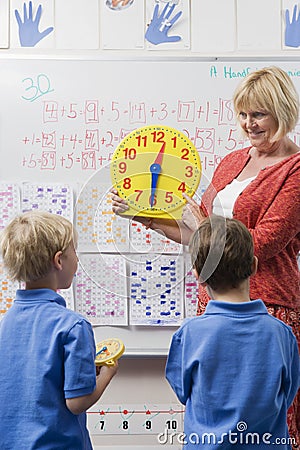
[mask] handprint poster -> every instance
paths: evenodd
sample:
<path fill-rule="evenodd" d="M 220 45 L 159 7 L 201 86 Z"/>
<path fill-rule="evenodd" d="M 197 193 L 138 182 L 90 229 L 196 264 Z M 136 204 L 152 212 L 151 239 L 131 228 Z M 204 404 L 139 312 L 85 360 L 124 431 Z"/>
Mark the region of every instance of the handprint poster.
<path fill-rule="evenodd" d="M 148 0 L 146 6 L 146 22 L 145 37 L 147 49 L 149 50 L 190 49 L 190 3 L 184 0 Z"/>
<path fill-rule="evenodd" d="M 300 46 L 300 4 L 292 0 L 282 0 L 283 18 L 283 27 L 282 40 L 284 49 L 298 49 Z"/>
<path fill-rule="evenodd" d="M 54 21 L 54 0 L 39 0 L 33 1 L 15 0 L 10 3 L 10 30 L 11 38 L 10 47 L 13 48 L 27 47 L 46 48 L 54 48 L 54 29 L 53 25 Z"/>

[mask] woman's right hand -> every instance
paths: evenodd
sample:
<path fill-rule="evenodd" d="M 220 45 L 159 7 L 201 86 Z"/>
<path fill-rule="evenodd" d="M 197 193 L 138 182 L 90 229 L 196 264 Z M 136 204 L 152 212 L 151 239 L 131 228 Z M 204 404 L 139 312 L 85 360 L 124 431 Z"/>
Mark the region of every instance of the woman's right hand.
<path fill-rule="evenodd" d="M 111 188 L 110 193 L 111 191 L 112 197 L 111 195 L 112 201 L 112 211 L 116 214 L 120 214 L 124 212 L 129 208 L 126 200 L 125 200 L 120 197 L 119 198 L 118 192 L 115 188 Z"/>

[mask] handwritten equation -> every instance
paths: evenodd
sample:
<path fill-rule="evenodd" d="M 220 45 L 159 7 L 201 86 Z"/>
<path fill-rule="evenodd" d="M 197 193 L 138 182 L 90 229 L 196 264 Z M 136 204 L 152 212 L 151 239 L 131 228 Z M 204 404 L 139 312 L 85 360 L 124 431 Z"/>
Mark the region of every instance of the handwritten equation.
<path fill-rule="evenodd" d="M 149 123 L 154 123 L 172 125 L 186 134 L 198 150 L 203 161 L 203 172 L 214 170 L 221 160 L 224 154 L 243 147 L 244 141 L 239 134 L 236 124 L 236 120 L 231 100 L 219 97 L 215 99 L 193 100 L 186 100 L 178 98 L 171 101 L 152 101 L 146 100 L 125 102 L 121 99 L 115 98 L 108 101 L 100 98 L 61 100 L 55 99 L 50 78 L 41 73 L 34 82 L 31 78 L 25 80 L 30 84 L 25 90 L 31 92 L 33 96 L 21 96 L 26 101 L 32 102 L 44 95 L 48 99 L 41 102 L 39 115 L 35 119 L 35 129 L 28 129 L 19 142 L 23 149 L 20 163 L 23 168 L 40 171 L 53 171 L 60 170 L 69 171 L 73 170 L 95 172 L 110 163 L 115 148 L 127 134 L 137 128 Z"/>

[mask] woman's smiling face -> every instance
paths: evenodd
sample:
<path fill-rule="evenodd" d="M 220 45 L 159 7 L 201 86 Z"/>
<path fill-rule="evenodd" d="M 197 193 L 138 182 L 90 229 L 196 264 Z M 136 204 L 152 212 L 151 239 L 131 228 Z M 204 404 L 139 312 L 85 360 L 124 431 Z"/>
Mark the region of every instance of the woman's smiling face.
<path fill-rule="evenodd" d="M 278 129 L 278 125 L 275 119 L 268 112 L 261 110 L 249 110 L 245 111 L 240 111 L 238 117 L 240 125 L 246 134 L 252 146 L 262 150 L 273 146 L 274 143 L 270 142 L 270 141 Z"/>

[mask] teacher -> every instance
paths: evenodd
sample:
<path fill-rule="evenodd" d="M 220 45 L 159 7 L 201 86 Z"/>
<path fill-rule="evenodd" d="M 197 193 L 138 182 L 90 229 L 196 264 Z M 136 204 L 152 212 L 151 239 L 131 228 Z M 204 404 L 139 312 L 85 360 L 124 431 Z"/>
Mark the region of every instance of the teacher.
<path fill-rule="evenodd" d="M 216 214 L 236 218 L 246 225 L 253 237 L 255 253 L 258 259 L 258 269 L 256 275 L 250 278 L 250 298 L 261 298 L 267 306 L 269 313 L 291 326 L 300 346 L 300 304 L 299 271 L 297 260 L 300 248 L 300 148 L 287 136 L 297 125 L 299 110 L 299 101 L 297 92 L 289 76 L 282 69 L 273 66 L 264 68 L 248 74 L 239 85 L 234 94 L 233 103 L 238 122 L 245 137 L 250 141 L 250 145 L 240 150 L 233 151 L 224 157 L 215 171 L 211 182 L 202 197 L 200 206 L 192 199 L 188 198 L 180 221 L 138 217 L 134 218 L 152 229 L 163 232 L 168 238 L 187 245 L 193 233 L 207 215 Z M 288 415 L 289 432 L 300 447 L 300 399 L 299 393 Z M 117 191 L 113 189 L 113 211 L 118 214 L 127 209 L 127 203 L 117 195 Z M 202 315 L 209 299 L 207 292 L 200 286 L 197 313 Z"/>

